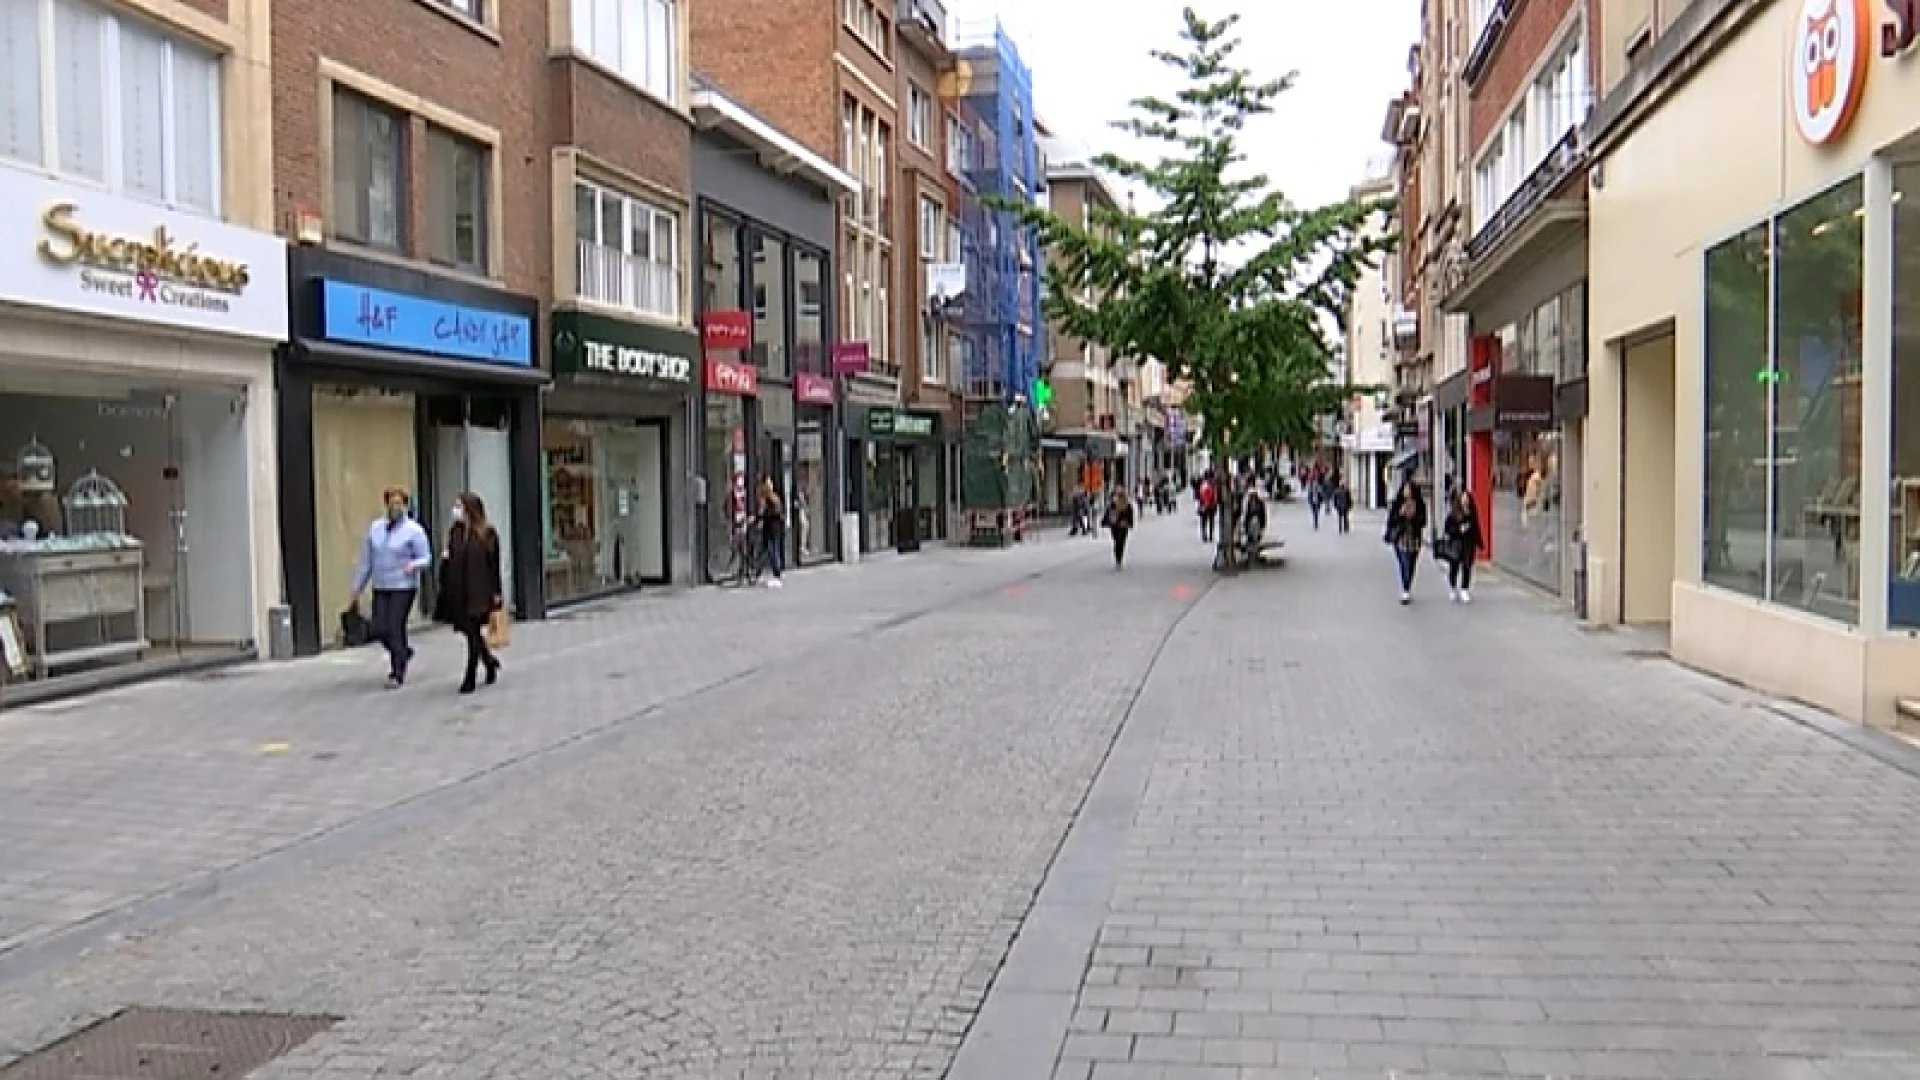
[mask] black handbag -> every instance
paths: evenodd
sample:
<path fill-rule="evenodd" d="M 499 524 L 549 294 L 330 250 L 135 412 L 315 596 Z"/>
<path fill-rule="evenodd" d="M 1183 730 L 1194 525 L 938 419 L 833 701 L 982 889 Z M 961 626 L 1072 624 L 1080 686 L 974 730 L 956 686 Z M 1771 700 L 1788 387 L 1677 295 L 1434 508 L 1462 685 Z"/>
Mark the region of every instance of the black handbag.
<path fill-rule="evenodd" d="M 373 641 L 372 624 L 362 615 L 357 606 L 345 610 L 339 615 L 340 633 L 342 646 L 346 648 L 355 648 L 365 646 Z"/>

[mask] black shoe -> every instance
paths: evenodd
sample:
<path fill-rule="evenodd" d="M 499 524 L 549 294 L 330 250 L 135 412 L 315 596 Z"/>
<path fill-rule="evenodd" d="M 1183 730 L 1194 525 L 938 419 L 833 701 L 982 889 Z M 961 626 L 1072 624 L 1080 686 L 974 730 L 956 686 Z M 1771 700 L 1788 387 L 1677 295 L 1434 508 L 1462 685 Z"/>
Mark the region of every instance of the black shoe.
<path fill-rule="evenodd" d="M 386 688 L 390 690 L 401 688 L 404 684 L 404 676 L 398 673 L 389 673 L 386 682 Z"/>
<path fill-rule="evenodd" d="M 496 684 L 501 666 L 499 660 L 492 660 L 486 667 L 485 683 L 490 686 Z"/>
<path fill-rule="evenodd" d="M 458 689 L 459 694 L 466 695 L 475 693 L 477 688 L 473 681 L 469 680 L 463 682 Z"/>

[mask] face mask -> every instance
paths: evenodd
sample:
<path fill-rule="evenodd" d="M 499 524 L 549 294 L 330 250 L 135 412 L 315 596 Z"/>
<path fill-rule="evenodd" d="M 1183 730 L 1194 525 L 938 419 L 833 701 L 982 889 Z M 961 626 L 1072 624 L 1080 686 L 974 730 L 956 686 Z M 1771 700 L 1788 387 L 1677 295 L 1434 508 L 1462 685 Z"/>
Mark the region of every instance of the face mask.
<path fill-rule="evenodd" d="M 465 515 L 463 507 L 456 505 L 451 508 L 452 521 L 464 521 Z"/>
<path fill-rule="evenodd" d="M 397 522 L 403 519 L 406 514 L 406 509 L 402 506 L 388 506 L 386 513 L 388 520 L 392 522 Z"/>

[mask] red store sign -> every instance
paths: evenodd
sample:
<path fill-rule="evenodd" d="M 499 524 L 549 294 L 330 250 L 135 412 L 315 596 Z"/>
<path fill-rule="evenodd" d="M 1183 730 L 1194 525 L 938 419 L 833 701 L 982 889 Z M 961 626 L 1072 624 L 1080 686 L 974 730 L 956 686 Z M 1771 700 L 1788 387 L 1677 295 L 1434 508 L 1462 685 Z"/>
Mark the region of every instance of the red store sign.
<path fill-rule="evenodd" d="M 818 374 L 801 372 L 795 375 L 795 398 L 802 403 L 818 405 L 832 405 L 835 400 L 835 386 L 832 378 Z"/>
<path fill-rule="evenodd" d="M 704 385 L 709 392 L 738 396 L 752 396 L 757 393 L 757 370 L 752 364 L 723 360 L 710 357 L 706 360 Z"/>
<path fill-rule="evenodd" d="M 751 334 L 752 322 L 750 313 L 743 310 L 708 311 L 702 318 L 702 347 L 708 351 L 743 351 L 751 348 Z"/>

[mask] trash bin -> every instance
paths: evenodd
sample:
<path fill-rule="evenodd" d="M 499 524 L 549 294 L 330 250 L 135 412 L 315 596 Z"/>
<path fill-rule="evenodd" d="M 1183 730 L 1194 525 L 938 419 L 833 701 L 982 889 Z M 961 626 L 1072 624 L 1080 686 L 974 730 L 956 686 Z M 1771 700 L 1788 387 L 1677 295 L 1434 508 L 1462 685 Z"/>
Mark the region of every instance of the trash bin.
<path fill-rule="evenodd" d="M 267 613 L 268 645 L 268 658 L 279 662 L 294 659 L 295 649 L 290 606 L 278 605 L 269 608 Z"/>
<path fill-rule="evenodd" d="M 841 542 L 840 561 L 847 564 L 856 564 L 861 560 L 862 544 L 860 515 L 856 513 L 845 513 L 840 516 L 840 536 Z"/>
<path fill-rule="evenodd" d="M 921 546 L 918 511 L 912 508 L 897 509 L 894 516 L 894 536 L 897 550 L 902 553 L 910 553 L 919 551 Z"/>

